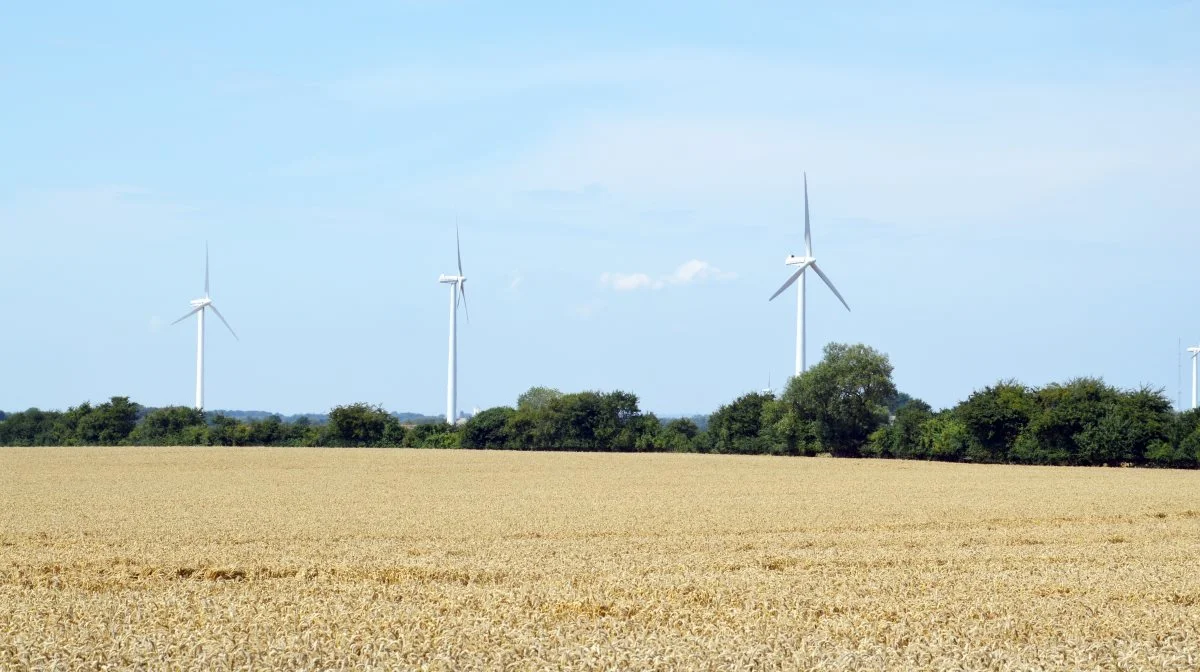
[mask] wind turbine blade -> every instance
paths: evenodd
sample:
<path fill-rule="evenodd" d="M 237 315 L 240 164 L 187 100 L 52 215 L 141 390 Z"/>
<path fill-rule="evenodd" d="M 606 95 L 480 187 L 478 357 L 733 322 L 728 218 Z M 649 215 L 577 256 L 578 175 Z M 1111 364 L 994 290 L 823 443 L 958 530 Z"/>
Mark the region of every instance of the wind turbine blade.
<path fill-rule="evenodd" d="M 237 335 L 229 324 L 216 307 L 215 304 L 209 303 L 208 305 L 214 312 L 222 322 L 229 330 L 236 340 L 240 340 Z"/>
<path fill-rule="evenodd" d="M 790 287 L 813 262 L 805 262 L 769 299 L 770 301 L 777 297 Z"/>
<path fill-rule="evenodd" d="M 209 256 L 208 245 L 206 241 L 205 268 L 205 284 L 204 289 L 206 298 L 210 292 L 209 273 Z"/>
<path fill-rule="evenodd" d="M 812 257 L 813 255 L 811 236 L 811 231 L 809 211 L 809 207 L 806 171 L 804 174 L 804 207 L 805 229 L 805 248 L 807 257 Z"/>
<path fill-rule="evenodd" d="M 469 310 L 467 306 L 467 301 L 465 291 L 465 281 L 461 281 L 459 284 L 459 288 L 461 295 L 462 299 L 462 303 L 465 315 L 467 321 L 469 324 Z"/>
<path fill-rule="evenodd" d="M 463 276 L 462 262 L 461 257 L 461 247 L 459 231 L 457 223 L 456 224 L 456 246 L 458 266 L 458 273 L 460 277 Z"/>
<path fill-rule="evenodd" d="M 829 287 L 831 290 L 849 311 L 851 310 L 848 304 L 830 280 L 814 262 L 811 267 Z"/>
<path fill-rule="evenodd" d="M 193 309 L 170 324 L 172 325 L 176 324 L 180 322 L 198 312 L 202 309 L 202 306 Z"/>

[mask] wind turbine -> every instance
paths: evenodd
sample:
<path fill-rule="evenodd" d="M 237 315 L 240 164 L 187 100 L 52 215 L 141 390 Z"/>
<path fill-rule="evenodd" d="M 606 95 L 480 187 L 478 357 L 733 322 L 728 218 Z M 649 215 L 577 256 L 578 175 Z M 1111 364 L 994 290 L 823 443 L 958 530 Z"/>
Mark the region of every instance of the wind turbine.
<path fill-rule="evenodd" d="M 438 283 L 451 285 L 450 298 L 449 345 L 446 422 L 452 425 L 457 421 L 456 404 L 456 386 L 457 368 L 456 357 L 457 333 L 456 318 L 459 295 L 461 294 L 464 311 L 469 322 L 469 315 L 465 294 L 465 283 L 467 279 L 463 274 L 461 255 L 461 248 L 458 229 L 456 225 L 456 246 L 458 266 L 458 276 L 439 275 Z"/>
<path fill-rule="evenodd" d="M 1186 350 L 1192 355 L 1192 401 L 1191 408 L 1196 410 L 1198 401 L 1197 398 L 1197 366 L 1198 356 L 1200 356 L 1200 346 L 1196 346 L 1194 347 L 1190 347 Z"/>
<path fill-rule="evenodd" d="M 773 300 L 798 281 L 797 330 L 795 375 L 799 375 L 806 370 L 805 335 L 805 271 L 811 267 L 849 311 L 850 307 L 840 293 L 816 263 L 812 247 L 806 172 L 804 176 L 805 256 L 788 255 L 784 265 L 800 267 L 789 278 L 768 300 Z"/>
<path fill-rule="evenodd" d="M 198 411 L 203 409 L 204 395 L 204 379 L 205 315 L 206 309 L 211 309 L 229 330 L 236 340 L 238 340 L 236 333 L 221 314 L 210 297 L 208 247 L 206 243 L 205 250 L 205 270 L 204 297 L 190 301 L 193 309 L 172 323 L 173 326 L 194 314 L 197 315 L 198 332 L 196 374 L 196 390 L 195 407 Z"/>

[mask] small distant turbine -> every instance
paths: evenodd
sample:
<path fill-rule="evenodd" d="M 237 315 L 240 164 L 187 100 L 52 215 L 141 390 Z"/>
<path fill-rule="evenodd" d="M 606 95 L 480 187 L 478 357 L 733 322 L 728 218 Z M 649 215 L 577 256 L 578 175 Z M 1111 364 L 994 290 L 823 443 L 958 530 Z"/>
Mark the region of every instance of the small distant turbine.
<path fill-rule="evenodd" d="M 805 229 L 805 257 L 789 255 L 785 261 L 785 265 L 799 267 L 791 277 L 770 297 L 769 301 L 775 299 L 798 280 L 797 330 L 795 375 L 800 376 L 806 369 L 805 336 L 805 271 L 811 267 L 849 311 L 850 307 L 840 293 L 818 266 L 813 256 L 806 175 L 804 177 Z"/>
<path fill-rule="evenodd" d="M 205 250 L 205 268 L 204 297 L 190 301 L 193 309 L 172 323 L 173 326 L 194 314 L 197 314 L 198 334 L 196 372 L 195 407 L 198 410 L 203 410 L 204 398 L 204 383 L 205 313 L 206 309 L 211 309 L 229 330 L 236 340 L 238 340 L 236 333 L 218 310 L 210 296 L 208 248 L 206 243 Z"/>
<path fill-rule="evenodd" d="M 457 418 L 456 397 L 457 392 L 456 387 L 457 370 L 456 355 L 457 346 L 456 337 L 457 332 L 456 319 L 459 295 L 461 294 L 463 308 L 468 321 L 469 317 L 465 294 L 465 283 L 467 279 L 463 274 L 461 255 L 461 247 L 458 230 L 456 225 L 456 246 L 458 267 L 458 275 L 453 276 L 439 275 L 438 283 L 451 284 L 450 299 L 449 345 L 446 422 L 452 425 L 456 423 Z"/>
<path fill-rule="evenodd" d="M 1200 356 L 1200 346 L 1195 346 L 1187 348 L 1187 352 L 1191 353 L 1192 365 L 1192 399 L 1191 408 L 1196 409 L 1198 405 L 1198 400 L 1197 374 L 1198 370 L 1197 366 L 1198 356 Z"/>

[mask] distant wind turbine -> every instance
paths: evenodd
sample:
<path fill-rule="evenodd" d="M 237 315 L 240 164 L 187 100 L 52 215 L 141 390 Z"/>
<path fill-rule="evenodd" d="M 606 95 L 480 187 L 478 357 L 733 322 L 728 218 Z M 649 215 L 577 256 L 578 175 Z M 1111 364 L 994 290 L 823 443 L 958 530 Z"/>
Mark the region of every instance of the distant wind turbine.
<path fill-rule="evenodd" d="M 197 314 L 198 333 L 196 375 L 196 387 L 195 408 L 203 411 L 204 397 L 204 381 L 205 313 L 206 309 L 211 309 L 229 330 L 236 340 L 238 340 L 236 333 L 221 314 L 210 297 L 208 247 L 206 243 L 205 250 L 205 268 L 204 297 L 190 301 L 193 309 L 172 323 L 173 326 L 194 314 Z"/>
<path fill-rule="evenodd" d="M 795 376 L 801 375 L 806 369 L 805 334 L 805 271 L 811 267 L 849 311 L 850 307 L 840 293 L 817 264 L 813 256 L 806 173 L 804 175 L 805 230 L 804 234 L 805 244 L 805 256 L 788 255 L 784 265 L 800 267 L 794 273 L 768 300 L 773 300 L 799 280 L 798 291 L 796 354 Z"/>
<path fill-rule="evenodd" d="M 456 337 L 457 331 L 456 318 L 459 295 L 461 294 L 463 308 L 469 323 L 469 314 L 465 294 L 465 283 L 467 279 L 463 274 L 461 255 L 461 248 L 458 229 L 456 225 L 456 245 L 458 268 L 458 275 L 454 276 L 440 275 L 437 282 L 451 285 L 450 300 L 449 348 L 446 421 L 453 425 L 457 418 L 457 397 L 456 382 L 457 374 L 456 349 Z"/>
<path fill-rule="evenodd" d="M 1198 390 L 1197 383 L 1197 366 L 1198 356 L 1200 356 L 1200 346 L 1193 346 L 1195 347 L 1190 347 L 1186 350 L 1192 355 L 1192 399 L 1191 408 L 1196 410 L 1198 402 L 1197 395 Z"/>

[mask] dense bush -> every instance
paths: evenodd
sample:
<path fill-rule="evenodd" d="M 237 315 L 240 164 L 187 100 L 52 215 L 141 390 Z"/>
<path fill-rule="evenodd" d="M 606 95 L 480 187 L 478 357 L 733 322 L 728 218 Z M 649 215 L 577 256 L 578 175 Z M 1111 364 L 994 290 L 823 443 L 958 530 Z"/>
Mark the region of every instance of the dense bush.
<path fill-rule="evenodd" d="M 926 403 L 896 390 L 888 357 L 864 345 L 830 344 L 821 363 L 791 380 L 781 395 L 750 393 L 736 398 L 706 418 L 661 420 L 639 408 L 638 396 L 624 391 L 564 393 L 549 387 L 533 387 L 518 397 L 516 407 L 489 408 L 457 426 L 444 423 L 405 424 L 379 406 L 359 403 L 335 407 L 319 425 L 302 416 L 290 423 L 275 415 L 246 420 L 182 407 L 146 409 L 121 396 L 95 406 L 87 402 L 63 411 L 30 410 L 0 414 L 0 446 L 119 445 L 330 446 L 544 450 L 702 452 L 754 454 L 856 456 L 905 459 L 1067 465 L 1141 465 L 1192 469 L 1200 464 L 1200 411 L 1175 413 L 1159 389 L 1121 390 L 1089 377 L 1035 389 L 1007 380 L 977 391 L 953 408 L 936 412 Z"/>
<path fill-rule="evenodd" d="M 713 452 L 726 453 L 761 453 L 768 452 L 769 441 L 763 426 L 765 408 L 775 400 L 774 395 L 754 392 L 744 395 L 721 407 L 710 416 L 708 431 L 711 437 L 711 448 Z"/>

